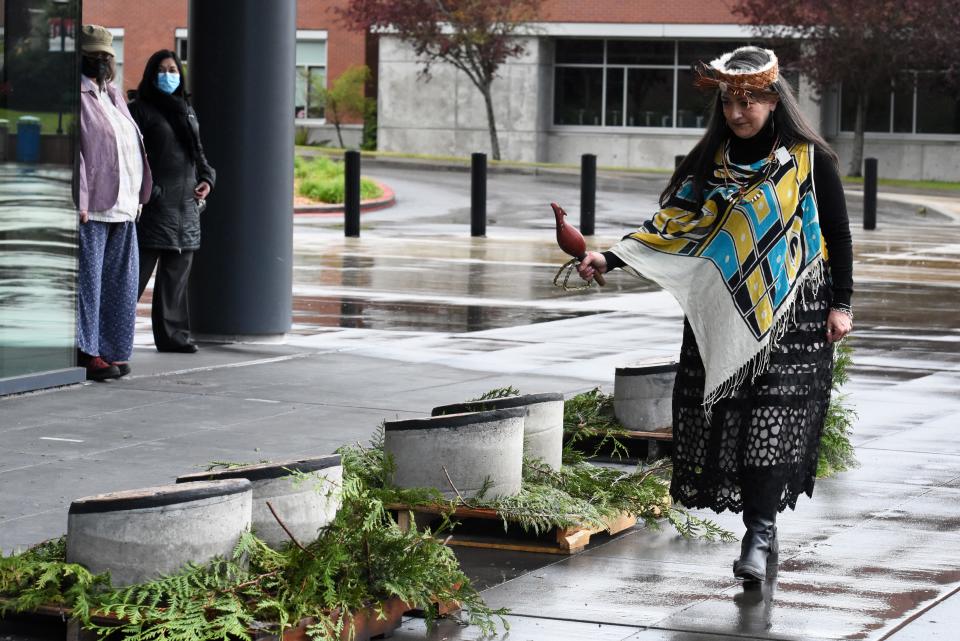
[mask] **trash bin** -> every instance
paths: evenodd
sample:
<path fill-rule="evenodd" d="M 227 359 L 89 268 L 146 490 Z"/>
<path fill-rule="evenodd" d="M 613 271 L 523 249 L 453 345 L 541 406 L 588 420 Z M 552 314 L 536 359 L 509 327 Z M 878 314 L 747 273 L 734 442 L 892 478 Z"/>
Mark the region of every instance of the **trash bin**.
<path fill-rule="evenodd" d="M 39 161 L 40 151 L 40 140 L 41 124 L 39 119 L 33 116 L 21 116 L 17 122 L 17 133 L 16 158 L 18 162 L 29 163 L 35 163 Z"/>
<path fill-rule="evenodd" d="M 5 119 L 0 119 L 0 163 L 7 161 L 8 157 L 9 120 Z"/>

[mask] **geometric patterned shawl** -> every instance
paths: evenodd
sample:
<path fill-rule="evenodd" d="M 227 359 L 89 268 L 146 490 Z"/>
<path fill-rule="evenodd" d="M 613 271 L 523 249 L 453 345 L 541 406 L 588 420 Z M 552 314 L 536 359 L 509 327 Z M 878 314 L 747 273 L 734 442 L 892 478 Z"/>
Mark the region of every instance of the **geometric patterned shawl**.
<path fill-rule="evenodd" d="M 689 179 L 654 217 L 610 249 L 632 270 L 657 283 L 677 299 L 694 332 L 705 367 L 704 406 L 708 414 L 715 400 L 725 397 L 766 369 L 771 349 L 785 331 L 802 284 L 810 278 L 821 284 L 824 276 L 824 252 L 813 182 L 813 146 L 802 142 L 789 149 L 781 146 L 772 157 L 749 165 L 731 164 L 727 146 L 718 150 L 712 175 L 706 183 L 704 205 L 698 210 L 692 198 L 692 183 Z M 743 192 L 729 177 L 735 178 L 748 187 Z"/>

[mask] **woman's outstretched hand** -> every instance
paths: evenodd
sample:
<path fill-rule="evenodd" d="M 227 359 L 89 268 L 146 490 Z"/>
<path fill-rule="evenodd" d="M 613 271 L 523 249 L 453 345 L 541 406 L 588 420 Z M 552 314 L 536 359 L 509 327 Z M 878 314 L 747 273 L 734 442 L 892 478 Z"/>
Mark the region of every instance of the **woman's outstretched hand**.
<path fill-rule="evenodd" d="M 847 314 L 843 312 L 835 310 L 830 310 L 826 323 L 826 336 L 829 343 L 834 343 L 840 340 L 849 334 L 852 329 L 852 318 Z"/>
<path fill-rule="evenodd" d="M 586 252 L 584 257 L 577 266 L 577 270 L 579 274 L 585 281 L 590 282 L 598 273 L 603 275 L 607 270 L 607 265 L 606 260 L 600 252 Z"/>

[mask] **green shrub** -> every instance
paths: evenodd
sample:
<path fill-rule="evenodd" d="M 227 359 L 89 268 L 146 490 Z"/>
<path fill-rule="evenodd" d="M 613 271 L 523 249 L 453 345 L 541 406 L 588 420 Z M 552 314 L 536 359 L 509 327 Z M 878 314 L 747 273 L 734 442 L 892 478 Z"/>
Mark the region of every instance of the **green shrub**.
<path fill-rule="evenodd" d="M 344 202 L 344 171 L 343 164 L 324 156 L 319 156 L 311 160 L 295 158 L 295 176 L 300 181 L 298 191 L 299 195 L 324 203 L 340 204 Z M 383 191 L 375 182 L 367 178 L 361 178 L 361 200 L 367 200 L 382 197 Z"/>
<path fill-rule="evenodd" d="M 344 200 L 344 187 L 342 179 L 340 180 L 326 178 L 310 177 L 305 179 L 300 183 L 299 192 L 301 195 L 314 200 L 326 203 L 342 203 Z"/>
<path fill-rule="evenodd" d="M 307 162 L 304 158 L 297 156 L 294 160 L 294 175 L 296 179 L 302 179 L 306 177 L 307 173 Z"/>

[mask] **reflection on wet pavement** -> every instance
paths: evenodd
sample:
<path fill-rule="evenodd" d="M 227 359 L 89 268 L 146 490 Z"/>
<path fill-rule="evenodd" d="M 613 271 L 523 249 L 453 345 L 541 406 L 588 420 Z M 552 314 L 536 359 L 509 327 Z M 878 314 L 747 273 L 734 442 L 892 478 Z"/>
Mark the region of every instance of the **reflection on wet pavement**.
<path fill-rule="evenodd" d="M 378 301 L 355 297 L 320 297 L 298 296 L 294 298 L 294 334 L 312 335 L 320 328 L 335 327 L 361 329 L 407 331 L 430 331 L 452 333 L 469 332 L 546 322 L 589 315 L 588 311 L 539 310 L 521 306 L 495 306 L 448 304 L 440 305 L 429 302 Z"/>

